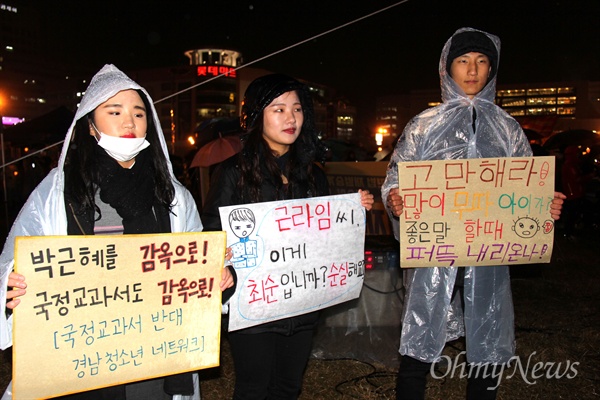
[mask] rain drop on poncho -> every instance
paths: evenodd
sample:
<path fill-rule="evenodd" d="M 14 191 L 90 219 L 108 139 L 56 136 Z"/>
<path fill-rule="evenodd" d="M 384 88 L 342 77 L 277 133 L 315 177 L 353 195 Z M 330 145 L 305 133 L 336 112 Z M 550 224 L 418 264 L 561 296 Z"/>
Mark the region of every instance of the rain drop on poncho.
<path fill-rule="evenodd" d="M 515 353 L 514 332 L 514 314 L 508 266 L 465 267 L 464 288 L 464 313 L 460 301 L 460 296 L 452 296 L 458 268 L 417 268 L 404 270 L 404 284 L 407 290 L 403 309 L 400 353 L 425 362 L 434 362 L 439 359 L 446 342 L 466 335 L 467 357 L 468 362 L 480 363 L 507 363 Z M 471 99 L 448 74 L 446 66 L 452 38 L 444 44 L 439 64 L 442 99 L 441 105 L 425 110 L 411 119 L 405 128 L 391 158 L 382 190 L 382 198 L 386 200 L 391 189 L 398 186 L 398 176 L 397 163 L 410 161 L 532 156 L 530 145 L 518 122 L 494 103 L 497 73 L 493 75 L 484 88 Z M 497 51 L 495 71 L 497 70 L 500 52 L 500 39 L 483 31 L 493 43 Z M 384 202 L 397 239 L 399 224 Z M 465 31 L 476 31 L 471 28 L 460 28 L 452 36 Z"/>

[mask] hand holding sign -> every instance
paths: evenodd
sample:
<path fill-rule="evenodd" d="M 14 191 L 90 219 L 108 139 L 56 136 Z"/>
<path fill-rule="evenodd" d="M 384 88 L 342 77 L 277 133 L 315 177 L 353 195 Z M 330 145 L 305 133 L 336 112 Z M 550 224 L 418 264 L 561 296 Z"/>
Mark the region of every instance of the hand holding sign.
<path fill-rule="evenodd" d="M 219 364 L 221 300 L 220 283 L 224 261 L 225 237 L 224 232 L 142 235 L 17 237 L 15 269 L 27 276 L 28 290 L 14 314 L 14 399 L 42 398 L 215 366 Z"/>
<path fill-rule="evenodd" d="M 238 289 L 231 300 L 229 327 L 231 331 L 317 310 L 359 297 L 364 277 L 365 210 L 361 204 L 361 194 L 354 194 L 220 207 L 222 226 L 227 230 L 228 244 L 233 250 L 234 256 L 232 260 L 238 276 Z"/>

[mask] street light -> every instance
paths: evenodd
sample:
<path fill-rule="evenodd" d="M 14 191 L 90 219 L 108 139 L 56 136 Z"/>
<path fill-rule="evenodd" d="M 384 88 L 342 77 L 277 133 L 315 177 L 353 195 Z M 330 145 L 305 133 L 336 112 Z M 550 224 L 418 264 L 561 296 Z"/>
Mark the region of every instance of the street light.
<path fill-rule="evenodd" d="M 387 129 L 385 128 L 378 128 L 377 132 L 375 135 L 375 139 L 377 146 L 382 146 L 383 142 L 383 138 L 387 133 Z"/>

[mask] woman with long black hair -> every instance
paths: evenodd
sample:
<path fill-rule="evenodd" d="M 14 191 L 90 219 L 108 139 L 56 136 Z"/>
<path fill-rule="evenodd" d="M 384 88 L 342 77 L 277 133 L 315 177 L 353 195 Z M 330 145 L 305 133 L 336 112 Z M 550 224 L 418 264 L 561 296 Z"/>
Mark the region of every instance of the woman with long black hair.
<path fill-rule="evenodd" d="M 196 204 L 188 190 L 175 178 L 156 111 L 147 91 L 112 65 L 106 65 L 92 78 L 66 136 L 58 166 L 36 187 L 19 214 L 10 232 L 0 258 L 0 307 L 15 308 L 26 291 L 25 277 L 12 271 L 14 263 L 14 245 L 16 236 L 119 234 L 142 234 L 180 232 L 198 232 L 203 230 Z M 82 399 L 199 399 L 199 388 L 197 374 L 188 373 L 125 385 L 119 385 L 65 397 Z M 12 324 L 3 311 L 0 315 L 0 348 L 4 349 L 12 345 Z M 234 287 L 233 269 L 224 268 L 220 285 L 221 290 Z"/>
<path fill-rule="evenodd" d="M 320 141 L 316 130 L 311 96 L 307 87 L 295 79 L 282 74 L 272 74 L 256 78 L 246 90 L 241 112 L 241 128 L 245 131 L 243 151 L 220 164 L 213 174 L 202 217 L 206 230 L 222 230 L 218 208 L 224 206 L 291 199 L 298 199 L 329 195 L 327 179 L 319 162 L 325 158 L 325 148 Z M 229 341 L 234 362 L 236 380 L 233 399 L 296 399 L 300 394 L 303 374 L 311 351 L 313 335 L 319 318 L 318 311 L 271 322 L 229 333 Z M 360 191 L 362 204 L 368 211 L 373 205 L 373 195 L 366 191 Z"/>

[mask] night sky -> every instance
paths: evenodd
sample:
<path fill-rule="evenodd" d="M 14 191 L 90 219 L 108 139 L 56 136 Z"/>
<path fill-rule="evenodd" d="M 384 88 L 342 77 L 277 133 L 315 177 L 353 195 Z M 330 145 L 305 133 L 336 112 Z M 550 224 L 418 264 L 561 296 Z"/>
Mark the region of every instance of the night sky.
<path fill-rule="evenodd" d="M 508 0 L 488 1 L 442 0 L 410 0 L 402 2 L 385 0 L 359 2 L 319 0 L 287 1 L 283 0 L 229 1 L 220 0 L 187 2 L 96 1 L 88 2 L 63 0 L 59 2 L 39 2 L 41 7 L 48 7 L 41 22 L 46 36 L 51 42 L 52 56 L 79 63 L 88 63 L 96 70 L 106 63 L 112 63 L 123 69 L 188 64 L 188 59 L 182 54 L 185 50 L 210 46 L 238 49 L 248 63 L 330 30 L 334 31 L 275 55 L 251 66 L 285 73 L 335 87 L 357 105 L 374 103 L 374 95 L 401 93 L 411 89 L 437 88 L 439 84 L 437 65 L 444 42 L 460 27 L 469 26 L 496 34 L 503 40 L 498 78 L 500 83 L 512 83 L 572 80 L 600 80 L 600 36 L 599 32 L 600 0 Z M 344 27 L 340 26 L 393 5 L 389 9 Z"/>

